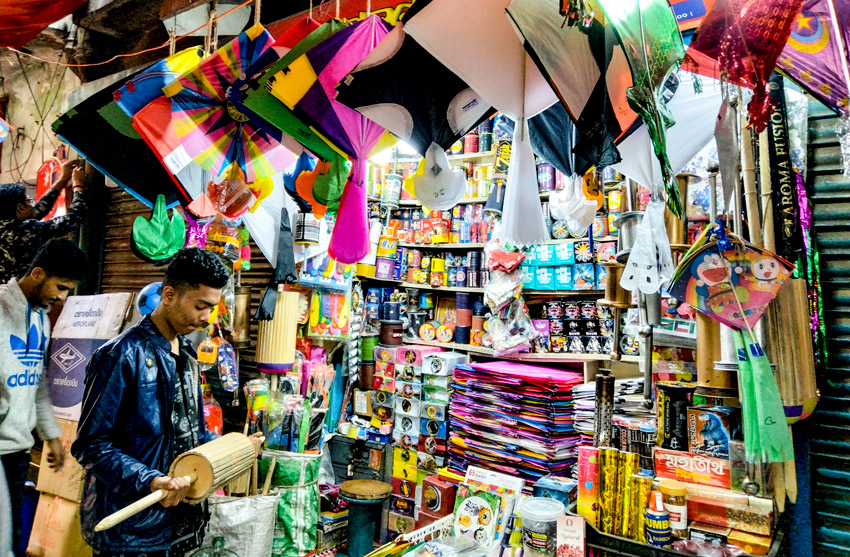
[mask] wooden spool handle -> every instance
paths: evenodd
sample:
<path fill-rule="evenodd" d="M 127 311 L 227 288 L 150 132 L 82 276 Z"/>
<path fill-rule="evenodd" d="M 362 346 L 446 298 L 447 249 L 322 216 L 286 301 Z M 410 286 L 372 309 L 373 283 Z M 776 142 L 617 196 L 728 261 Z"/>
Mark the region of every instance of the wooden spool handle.
<path fill-rule="evenodd" d="M 95 526 L 95 532 L 103 531 L 111 528 L 140 512 L 159 502 L 166 497 L 169 491 L 164 489 L 160 489 L 155 491 L 143 498 L 106 517 Z M 198 478 L 194 473 L 191 475 L 182 477 L 191 484 Z"/>

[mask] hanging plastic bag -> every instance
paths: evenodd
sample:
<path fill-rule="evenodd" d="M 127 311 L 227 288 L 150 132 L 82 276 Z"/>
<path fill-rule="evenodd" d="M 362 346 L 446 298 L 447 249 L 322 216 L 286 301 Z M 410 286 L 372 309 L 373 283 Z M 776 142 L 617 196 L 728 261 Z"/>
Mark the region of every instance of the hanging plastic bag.
<path fill-rule="evenodd" d="M 508 273 L 501 271 L 491 271 L 490 275 L 490 279 L 485 287 L 484 294 L 484 301 L 494 313 L 499 311 L 508 305 L 517 298 L 522 288 L 521 273 L 517 271 L 512 273 Z"/>
<path fill-rule="evenodd" d="M 586 230 L 592 223 L 595 218 L 597 207 L 597 202 L 586 198 L 582 189 L 583 181 L 580 176 L 573 174 L 568 180 L 568 186 L 563 189 L 553 192 L 550 198 L 550 213 L 558 220 L 566 220 L 571 230 Z"/>
<path fill-rule="evenodd" d="M 520 296 L 502 310 L 497 318 L 489 320 L 490 330 L 494 352 L 494 356 L 499 357 L 522 352 L 527 352 L 531 350 L 531 342 L 538 334 L 534 328 L 532 322 L 525 311 L 524 299 Z"/>

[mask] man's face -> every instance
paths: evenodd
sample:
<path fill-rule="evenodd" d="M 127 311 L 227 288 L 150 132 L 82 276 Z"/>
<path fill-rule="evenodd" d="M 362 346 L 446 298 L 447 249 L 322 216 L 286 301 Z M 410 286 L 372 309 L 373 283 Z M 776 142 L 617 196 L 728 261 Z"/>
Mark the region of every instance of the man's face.
<path fill-rule="evenodd" d="M 34 200 L 27 196 L 26 202 L 17 204 L 17 216 L 18 220 L 26 220 L 35 218 Z"/>
<path fill-rule="evenodd" d="M 205 325 L 209 319 L 213 309 L 221 299 L 221 289 L 201 285 L 195 289 L 191 288 L 182 293 L 171 286 L 164 286 L 161 303 L 164 304 L 165 315 L 171 327 L 177 334 L 186 335 Z"/>
<path fill-rule="evenodd" d="M 40 269 L 35 269 L 33 275 L 38 282 L 35 292 L 40 306 L 47 307 L 64 302 L 70 292 L 75 289 L 77 285 L 77 281 L 54 276 L 49 276 Z M 35 271 L 41 271 L 36 274 Z"/>

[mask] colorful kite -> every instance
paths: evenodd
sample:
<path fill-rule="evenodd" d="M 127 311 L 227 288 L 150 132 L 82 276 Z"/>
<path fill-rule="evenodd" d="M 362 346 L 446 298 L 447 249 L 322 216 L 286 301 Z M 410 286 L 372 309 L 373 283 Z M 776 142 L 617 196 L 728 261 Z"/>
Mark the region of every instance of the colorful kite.
<path fill-rule="evenodd" d="M 806 0 L 804 6 L 792 25 L 789 38 L 776 66 L 812 94 L 828 104 L 846 113 L 850 110 L 850 77 L 847 41 L 850 36 L 850 3 L 846 0 Z"/>
<path fill-rule="evenodd" d="M 175 129 L 187 152 L 199 166 L 218 175 L 252 182 L 280 172 L 294 160 L 294 155 L 281 144 L 278 138 L 255 125 L 228 100 L 228 90 L 272 44 L 272 38 L 261 25 L 255 25 L 235 38 L 197 66 L 164 88 L 163 92 L 171 99 Z"/>
<path fill-rule="evenodd" d="M 11 127 L 6 121 L 0 118 L 0 144 L 8 137 Z"/>

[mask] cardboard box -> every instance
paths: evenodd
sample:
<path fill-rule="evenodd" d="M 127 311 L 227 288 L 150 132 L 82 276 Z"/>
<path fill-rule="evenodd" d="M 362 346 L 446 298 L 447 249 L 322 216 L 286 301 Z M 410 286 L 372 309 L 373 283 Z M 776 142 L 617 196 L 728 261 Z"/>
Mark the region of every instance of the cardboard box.
<path fill-rule="evenodd" d="M 657 477 L 668 478 L 690 483 L 699 484 L 727 489 L 730 489 L 730 469 L 729 460 L 710 457 L 655 447 L 654 452 L 655 473 Z"/>
<path fill-rule="evenodd" d="M 716 458 L 729 459 L 729 443 L 740 436 L 740 409 L 735 408 L 715 406 L 716 407 L 692 407 L 687 409 L 688 439 L 690 453 L 703 455 Z"/>
<path fill-rule="evenodd" d="M 353 406 L 354 413 L 360 416 L 369 418 L 373 415 L 372 408 L 372 391 L 366 390 L 354 389 Z"/>
<path fill-rule="evenodd" d="M 415 481 L 398 478 L 392 478 L 393 492 L 395 494 L 408 499 L 413 498 L 415 494 L 416 485 Z"/>
<path fill-rule="evenodd" d="M 404 516 L 413 517 L 414 513 L 415 503 L 413 498 L 407 498 L 397 495 L 390 495 L 390 512 L 393 513 Z"/>
<path fill-rule="evenodd" d="M 571 265 L 575 263 L 574 241 L 567 243 L 555 244 L 554 259 L 553 263 L 560 265 Z"/>
<path fill-rule="evenodd" d="M 423 528 L 439 520 L 443 517 L 437 515 L 429 512 L 422 508 L 418 514 L 416 525 L 417 529 Z"/>
<path fill-rule="evenodd" d="M 725 489 L 694 484 L 687 484 L 688 493 L 687 498 L 688 518 L 694 521 L 755 534 L 768 536 L 772 533 L 775 522 L 774 503 L 772 499 L 750 496 Z"/>
<path fill-rule="evenodd" d="M 574 290 L 593 290 L 596 285 L 596 278 L 594 264 L 590 263 L 584 264 L 577 264 L 573 266 L 573 272 L 572 277 Z"/>
<path fill-rule="evenodd" d="M 535 245 L 535 261 L 536 265 L 541 266 L 551 265 L 555 263 L 555 246 L 551 244 Z"/>
<path fill-rule="evenodd" d="M 438 352 L 444 351 L 441 347 L 413 346 L 404 345 L 398 347 L 396 353 L 396 363 L 405 364 L 420 367 L 422 366 L 425 356 Z"/>
<path fill-rule="evenodd" d="M 536 267 L 531 265 L 524 264 L 520 266 L 520 279 L 522 283 L 522 288 L 526 290 L 535 290 L 535 277 Z"/>
<path fill-rule="evenodd" d="M 534 497 L 546 497 L 556 499 L 560 501 L 567 507 L 576 500 L 578 483 L 571 478 L 548 475 L 541 478 L 534 483 L 532 490 Z"/>
<path fill-rule="evenodd" d="M 455 366 L 459 364 L 463 364 L 467 362 L 468 356 L 465 354 L 450 352 L 430 354 L 425 357 L 423 361 L 423 372 L 435 375 L 444 376 L 452 375 Z"/>
<path fill-rule="evenodd" d="M 551 268 L 554 275 L 554 290 L 573 290 L 572 265 L 560 265 Z"/>
<path fill-rule="evenodd" d="M 388 363 L 392 364 L 396 362 L 396 358 L 397 346 L 380 345 L 376 345 L 374 351 L 374 357 L 376 362 L 381 362 Z"/>
<path fill-rule="evenodd" d="M 92 548 L 86 544 L 81 535 L 79 504 L 53 495 L 42 494 L 39 499 L 33 523 L 33 528 L 27 549 L 27 555 L 34 557 L 92 557 Z"/>
<path fill-rule="evenodd" d="M 70 453 L 70 447 L 76 436 L 78 422 L 62 419 L 57 419 L 63 433 L 60 438 L 66 454 L 64 465 L 60 470 L 51 469 L 47 461 L 48 453 L 46 442 L 43 448 L 37 484 L 37 490 L 43 493 L 62 497 L 68 500 L 79 503 L 81 500 L 85 471 L 73 457 Z"/>
<path fill-rule="evenodd" d="M 555 290 L 555 274 L 552 267 L 535 267 L 535 290 Z"/>
<path fill-rule="evenodd" d="M 406 516 L 391 512 L 389 514 L 388 526 L 390 530 L 400 534 L 409 533 L 416 529 L 415 519 L 411 516 Z"/>
<path fill-rule="evenodd" d="M 726 544 L 728 540 L 728 536 L 731 531 L 728 527 L 723 527 L 697 522 L 692 522 L 688 529 L 690 540 L 704 541 L 710 543 Z"/>
<path fill-rule="evenodd" d="M 728 537 L 728 543 L 736 546 L 744 550 L 747 554 L 759 556 L 765 555 L 769 552 L 772 541 L 772 537 L 768 536 L 758 535 L 739 531 L 732 529 Z"/>
<path fill-rule="evenodd" d="M 121 331 L 130 307 L 132 295 L 128 293 L 116 293 L 91 296 L 72 296 L 68 298 L 52 332 L 49 358 L 47 362 L 46 379 L 49 384 L 51 400 L 55 415 L 60 418 L 79 422 L 84 390 L 85 369 L 94 351 L 108 340 L 118 335 Z"/>
<path fill-rule="evenodd" d="M 440 480 L 438 476 L 433 475 L 425 478 L 422 485 L 422 508 L 420 512 L 427 512 L 437 518 L 447 516 L 453 512 L 456 492 L 456 486 Z"/>
<path fill-rule="evenodd" d="M 395 364 L 396 370 L 396 378 L 400 381 L 421 383 L 422 379 L 422 366 L 417 366 L 405 364 Z"/>
<path fill-rule="evenodd" d="M 400 447 L 395 447 L 393 450 L 393 464 L 394 468 L 398 467 L 399 468 L 407 466 L 415 467 L 417 463 L 417 451 L 414 449 L 407 449 Z"/>

